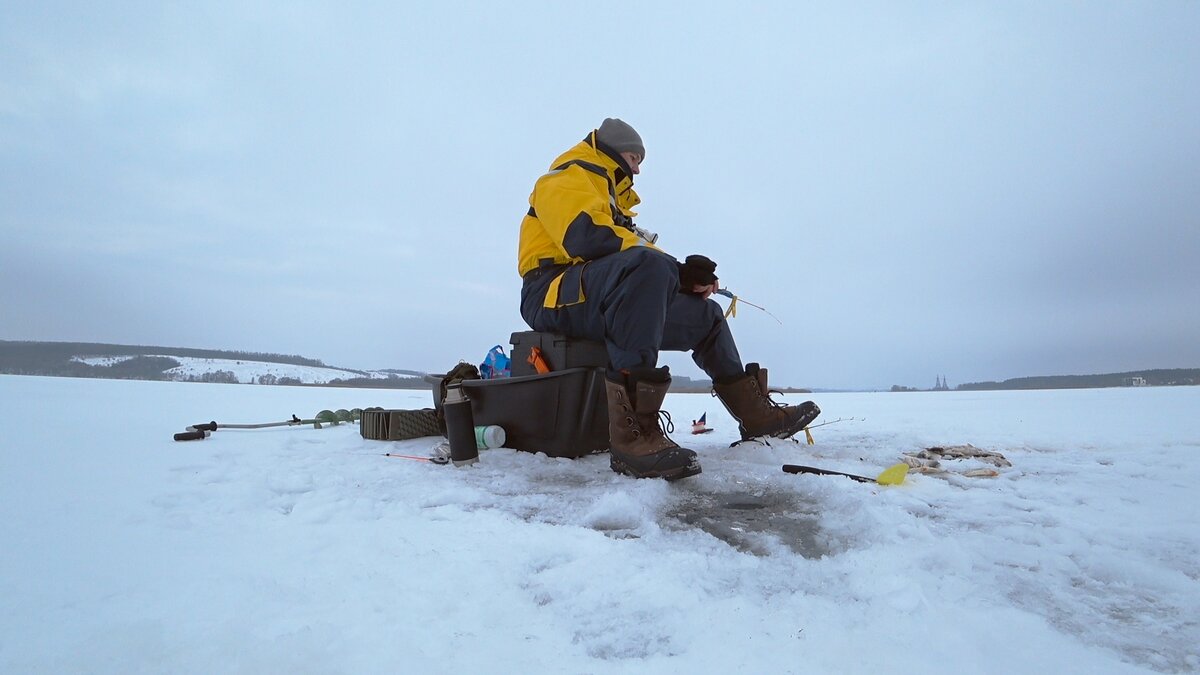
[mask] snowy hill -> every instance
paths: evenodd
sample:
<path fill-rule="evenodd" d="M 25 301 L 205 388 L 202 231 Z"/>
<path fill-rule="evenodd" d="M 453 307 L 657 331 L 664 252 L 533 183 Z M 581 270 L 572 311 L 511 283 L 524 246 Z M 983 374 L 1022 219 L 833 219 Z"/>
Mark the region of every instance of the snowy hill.
<path fill-rule="evenodd" d="M 336 381 L 343 385 L 407 388 L 428 388 L 420 371 L 386 369 L 366 371 L 327 366 L 319 360 L 292 355 L 179 347 L 162 347 L 97 343 L 9 341 L 0 340 L 0 373 L 20 375 L 40 375 L 99 378 L 269 384 L 325 384 Z"/>
<path fill-rule="evenodd" d="M 343 369 L 257 361 L 175 356 L 148 354 L 149 358 L 170 358 L 181 365 L 164 371 L 170 380 L 183 381 L 206 380 L 205 376 L 217 373 L 230 373 L 237 383 L 273 384 L 283 380 L 299 384 L 324 384 L 333 380 L 361 378 L 385 380 L 396 376 L 377 371 L 352 371 Z M 76 356 L 74 361 L 94 366 L 110 367 L 137 357 L 125 356 L 81 357 Z"/>
<path fill-rule="evenodd" d="M 170 435 L 197 421 L 254 424 L 343 407 L 424 408 L 429 392 L 0 376 L 0 404 L 14 422 L 0 431 L 0 672 L 221 672 L 922 673 L 1123 673 L 1196 671 L 1200 666 L 1200 531 L 1195 526 L 1195 476 L 1200 475 L 1200 389 L 1193 387 L 1050 391 L 813 395 L 829 419 L 856 418 L 814 430 L 816 445 L 728 446 L 737 429 L 722 407 L 706 394 L 668 394 L 665 407 L 678 420 L 707 412 L 711 435 L 674 437 L 699 452 L 704 473 L 674 484 L 616 476 L 602 453 L 572 461 L 504 449 L 484 450 L 477 465 L 460 469 L 383 455 L 428 456 L 440 438 L 385 442 L 362 440 L 356 425 L 217 431 L 205 441 L 173 442 Z M 870 474 L 921 448 L 961 443 L 1000 452 L 1013 464 L 992 478 L 967 478 L 949 461 L 946 475 L 912 475 L 900 486 L 884 488 L 835 477 L 784 474 L 785 462 Z"/>

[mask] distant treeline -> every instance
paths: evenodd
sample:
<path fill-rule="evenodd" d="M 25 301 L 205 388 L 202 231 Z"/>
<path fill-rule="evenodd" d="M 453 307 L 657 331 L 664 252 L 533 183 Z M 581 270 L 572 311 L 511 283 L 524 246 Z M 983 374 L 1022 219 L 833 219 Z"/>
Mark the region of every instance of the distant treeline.
<path fill-rule="evenodd" d="M 0 372 L 6 374 L 165 380 L 172 379 L 163 372 L 182 364 L 169 356 L 267 362 L 306 366 L 325 367 L 321 361 L 292 355 L 236 351 L 95 343 L 6 341 L 0 340 Z M 107 366 L 95 366 L 73 360 L 74 357 L 84 357 L 127 356 L 132 358 Z M 231 374 L 219 371 L 224 379 L 218 381 L 236 380 Z"/>
<path fill-rule="evenodd" d="M 395 389 L 431 389 L 433 385 L 419 377 L 400 377 L 388 370 L 390 376 L 386 379 L 376 378 L 348 378 L 334 379 L 321 386 L 328 386 L 362 388 Z"/>
<path fill-rule="evenodd" d="M 380 369 L 378 372 L 386 373 L 390 375 L 399 376 L 423 377 L 425 373 L 420 371 L 400 369 Z"/>
<path fill-rule="evenodd" d="M 1169 386 L 1192 385 L 1200 383 L 1200 369 L 1157 369 L 1117 373 L 1089 375 L 1037 376 L 1008 379 L 1001 382 L 981 382 L 960 384 L 956 390 L 1010 390 L 1096 388 L 1138 386 Z"/>
<path fill-rule="evenodd" d="M 703 378 L 696 379 L 681 375 L 672 374 L 670 386 L 670 391 L 676 393 L 709 393 L 712 389 L 712 384 L 711 380 Z M 811 393 L 811 390 L 807 389 L 791 387 L 772 387 L 772 391 L 778 391 L 782 393 Z"/>

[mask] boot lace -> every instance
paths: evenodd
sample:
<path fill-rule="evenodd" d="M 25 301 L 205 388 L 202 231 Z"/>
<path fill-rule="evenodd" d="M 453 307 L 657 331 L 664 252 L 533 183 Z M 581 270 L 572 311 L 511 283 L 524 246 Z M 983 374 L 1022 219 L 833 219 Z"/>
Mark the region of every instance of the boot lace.
<path fill-rule="evenodd" d="M 756 381 L 753 384 L 755 392 L 758 394 L 755 399 L 766 408 L 787 408 L 787 404 L 778 402 L 769 397 L 773 394 L 784 396 L 783 392 L 779 390 L 769 389 L 764 393 Z M 714 387 L 709 393 L 711 397 L 719 398 L 720 396 Z"/>
<path fill-rule="evenodd" d="M 771 399 L 771 394 L 784 395 L 782 391 L 769 389 L 764 392 L 759 386 L 756 380 L 754 384 L 755 389 L 759 394 L 758 398 L 764 408 L 771 409 L 772 407 L 778 409 L 783 409 L 789 407 L 785 404 Z"/>
<path fill-rule="evenodd" d="M 673 423 L 670 413 L 665 410 L 660 410 L 656 413 L 658 418 L 657 422 L 664 435 L 669 433 L 673 433 L 675 429 Z"/>
<path fill-rule="evenodd" d="M 669 438 L 668 434 L 673 433 L 675 429 L 671 415 L 665 410 L 660 410 L 654 413 L 656 420 L 656 425 L 663 436 Z M 634 416 L 626 415 L 626 422 L 633 432 L 635 437 L 639 437 L 643 434 L 641 428 Z"/>

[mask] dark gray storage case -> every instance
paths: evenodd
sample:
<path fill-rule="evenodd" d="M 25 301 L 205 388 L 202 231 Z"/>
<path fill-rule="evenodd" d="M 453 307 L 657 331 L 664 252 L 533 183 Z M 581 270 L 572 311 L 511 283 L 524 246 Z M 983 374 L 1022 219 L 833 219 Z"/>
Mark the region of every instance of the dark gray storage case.
<path fill-rule="evenodd" d="M 531 452 L 543 452 L 549 456 L 574 458 L 607 450 L 609 446 L 607 409 L 604 385 L 604 370 L 599 368 L 573 368 L 543 374 L 484 380 L 464 380 L 462 390 L 470 400 L 475 426 L 498 425 L 504 429 L 506 437 L 505 447 Z"/>
<path fill-rule="evenodd" d="M 511 334 L 511 377 L 503 378 L 462 380 L 462 390 L 470 401 L 475 426 L 497 425 L 505 429 L 505 447 L 530 452 L 542 452 L 550 456 L 573 458 L 609 450 L 607 404 L 604 380 L 608 354 L 603 343 L 571 338 L 558 334 L 526 331 Z M 540 375 L 527 360 L 533 346 L 539 347 L 552 372 Z M 435 407 L 440 410 L 439 387 L 434 386 Z M 441 381 L 438 376 L 428 376 L 431 382 Z"/>

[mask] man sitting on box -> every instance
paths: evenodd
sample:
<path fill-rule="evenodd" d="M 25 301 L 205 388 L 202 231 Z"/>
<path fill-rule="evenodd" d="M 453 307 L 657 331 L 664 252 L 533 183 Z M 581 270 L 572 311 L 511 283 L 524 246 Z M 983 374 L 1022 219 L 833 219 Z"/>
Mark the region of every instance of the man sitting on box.
<path fill-rule="evenodd" d="M 605 342 L 609 357 L 606 381 L 612 470 L 638 477 L 684 478 L 702 471 L 694 451 L 679 446 L 666 435 L 659 412 L 671 381 L 668 366 L 656 367 L 659 350 L 692 351 L 694 361 L 713 379 L 713 390 L 739 424 L 742 439 L 764 436 L 789 437 L 806 427 L 820 412 L 812 401 L 796 406 L 781 405 L 769 398 L 765 370 L 752 363 L 744 367 L 720 305 L 708 298 L 719 288 L 715 262 L 695 254 L 680 263 L 655 245 L 658 236 L 635 226 L 633 209 L 641 200 L 631 187 L 646 153 L 640 136 L 629 124 L 611 117 L 552 163 L 549 172 L 536 181 L 520 231 L 518 270 L 523 278 L 521 314 L 532 329 Z"/>

